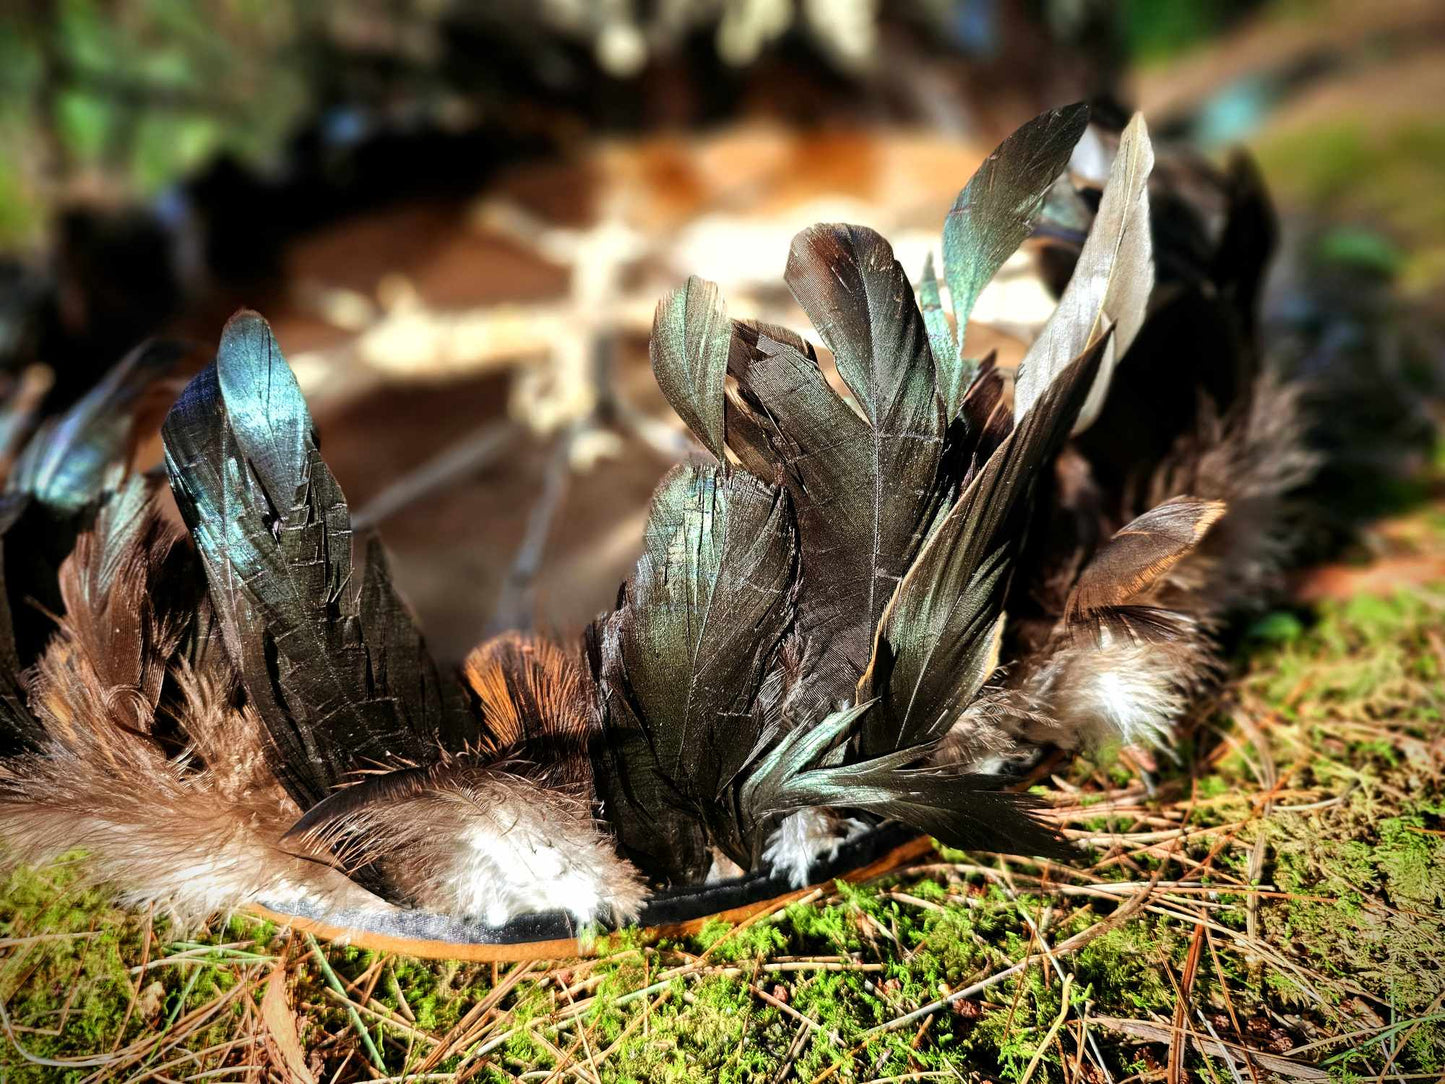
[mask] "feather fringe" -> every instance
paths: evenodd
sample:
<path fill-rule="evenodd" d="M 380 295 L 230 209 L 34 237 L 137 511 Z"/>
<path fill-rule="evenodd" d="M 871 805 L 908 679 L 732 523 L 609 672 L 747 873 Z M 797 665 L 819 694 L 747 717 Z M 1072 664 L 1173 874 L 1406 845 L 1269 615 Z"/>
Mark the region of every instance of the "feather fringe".
<path fill-rule="evenodd" d="M 326 910 L 386 910 L 389 906 L 317 857 L 286 850 L 278 843 L 295 810 L 264 795 L 228 797 L 210 774 L 135 746 L 127 756 L 105 759 L 55 743 L 43 751 L 9 759 L 0 769 L 0 833 L 10 860 L 39 865 L 76 850 L 86 851 L 82 867 L 89 882 L 114 884 L 127 905 L 151 906 L 189 927 L 215 913 L 231 911 L 253 902 L 305 902 Z"/>
<path fill-rule="evenodd" d="M 152 736 L 163 681 L 189 615 L 157 609 L 170 552 L 178 539 L 134 481 L 114 495 L 60 571 L 67 611 L 30 679 L 30 706 L 47 737 L 40 749 L 0 761 L 0 834 L 11 860 L 40 864 L 77 849 L 87 852 L 84 867 L 90 880 L 114 882 L 129 903 L 153 906 L 186 924 L 260 900 L 305 900 L 324 907 L 387 906 L 332 867 L 322 851 L 284 848 L 280 840 L 298 812 L 265 768 L 254 711 L 232 707 L 234 678 L 215 670 L 198 672 L 182 661 L 170 672 L 176 689 L 175 722 L 194 742 L 194 751 L 170 757 Z"/>
<path fill-rule="evenodd" d="M 1231 417 L 1206 416 L 1198 431 L 1181 441 L 1174 455 L 1157 470 L 1151 482 L 1150 496 L 1187 492 L 1206 499 L 1223 501 L 1228 509 L 1197 550 L 1178 564 L 1168 578 L 1161 603 L 1208 620 L 1257 611 L 1283 592 L 1285 575 L 1306 539 L 1310 513 L 1302 494 L 1321 466 L 1322 455 L 1307 445 L 1309 387 L 1268 374 L 1258 380 L 1247 403 Z"/>
<path fill-rule="evenodd" d="M 390 881 L 406 886 L 412 905 L 499 925 L 523 913 L 557 909 L 571 914 L 580 924 L 635 919 L 647 892 L 642 878 L 628 862 L 617 855 L 611 838 L 595 824 L 587 797 L 562 784 L 546 785 L 520 774 L 526 766 L 510 763 L 481 764 L 460 756 L 429 767 L 375 776 L 353 789 L 371 788 L 370 800 L 361 801 L 306 829 L 302 838 L 335 851 L 350 866 L 375 863 Z"/>

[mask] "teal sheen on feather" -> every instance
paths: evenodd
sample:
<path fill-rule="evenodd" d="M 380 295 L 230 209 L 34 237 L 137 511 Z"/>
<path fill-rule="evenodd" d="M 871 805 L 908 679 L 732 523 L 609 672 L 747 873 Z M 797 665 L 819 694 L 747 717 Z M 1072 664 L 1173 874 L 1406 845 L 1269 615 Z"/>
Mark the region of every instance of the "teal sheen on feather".
<path fill-rule="evenodd" d="M 1143 115 L 1136 115 L 1122 134 L 1097 215 L 1058 306 L 1020 364 L 1015 393 L 1015 417 L 1021 417 L 1068 363 L 1088 346 L 1112 329 L 1114 341 L 1104 357 L 1100 372 L 1077 421 L 1075 431 L 1082 431 L 1094 422 L 1102 408 L 1115 364 L 1128 350 L 1143 323 L 1154 280 L 1148 185 L 1155 159 Z"/>
<path fill-rule="evenodd" d="M 725 464 L 724 441 L 724 388 L 731 337 L 731 325 L 716 285 L 694 276 L 658 303 L 650 345 L 653 370 L 659 385 L 671 406 L 719 461 Z"/>
<path fill-rule="evenodd" d="M 241 312 L 226 326 L 215 364 L 193 380 L 165 421 L 165 459 L 176 497 L 208 575 L 210 596 L 248 696 L 265 724 L 276 772 L 303 810 L 319 802 L 363 763 L 383 764 L 432 756 L 440 740 L 456 745 L 434 667 L 401 604 L 395 601 L 378 549 L 365 552 L 361 569 L 354 565 L 349 513 L 342 491 L 319 453 L 310 413 L 267 323 L 256 313 Z M 391 653 L 400 654 L 400 665 L 387 665 Z"/>
<path fill-rule="evenodd" d="M 793 618 L 792 597 L 796 568 L 796 536 L 786 492 L 739 471 L 729 475 L 717 468 L 679 466 L 666 477 L 656 490 L 644 537 L 644 553 L 612 619 L 599 684 L 610 729 L 646 738 L 628 747 L 638 753 L 625 767 L 627 777 L 653 776 L 672 797 L 661 809 L 636 811 L 646 819 L 680 816 L 707 824 L 711 836 L 742 865 L 754 860 L 733 806 L 725 796 L 766 724 L 756 702 Z M 639 846 L 624 795 L 616 794 L 618 835 L 624 847 Z"/>
<path fill-rule="evenodd" d="M 943 235 L 943 262 L 957 329 L 957 343 L 943 359 L 936 356 L 941 371 L 940 382 L 950 417 L 956 415 L 976 367 L 964 354 L 966 323 L 982 290 L 1029 235 L 1050 190 L 1065 169 L 1073 151 L 1087 127 L 1089 111 L 1082 103 L 1041 114 L 1007 138 L 985 161 L 959 195 L 945 220 Z M 925 272 L 925 282 L 931 277 L 931 264 Z"/>
<path fill-rule="evenodd" d="M 877 628 L 873 660 L 858 684 L 858 700 L 878 698 L 880 702 L 868 747 L 876 751 L 923 745 L 940 739 L 998 666 L 1004 591 L 1027 523 L 1030 494 L 1040 471 L 1058 452 L 1097 373 L 1107 334 L 1064 370 L 974 477 L 898 586 Z"/>

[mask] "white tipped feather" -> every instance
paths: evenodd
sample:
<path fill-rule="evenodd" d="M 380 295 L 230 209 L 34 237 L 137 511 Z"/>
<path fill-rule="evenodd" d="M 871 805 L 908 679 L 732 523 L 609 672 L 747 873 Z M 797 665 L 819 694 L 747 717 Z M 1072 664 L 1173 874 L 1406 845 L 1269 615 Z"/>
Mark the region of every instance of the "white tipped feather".
<path fill-rule="evenodd" d="M 614 852 L 611 842 L 594 826 L 584 804 L 571 808 L 554 800 L 519 802 L 515 790 L 494 795 L 454 796 L 450 800 L 465 803 L 470 827 L 449 839 L 451 870 L 439 863 L 434 877 L 419 884 L 419 902 L 456 914 L 480 918 L 490 925 L 499 926 L 524 913 L 552 910 L 567 911 L 582 925 L 608 918 L 624 921 L 636 918 L 646 894 L 639 875 Z M 480 805 L 489 798 L 496 804 Z"/>
<path fill-rule="evenodd" d="M 1179 721 L 1212 666 L 1212 654 L 1207 640 L 1192 621 L 1179 639 L 1166 642 L 1138 642 L 1112 628 L 1101 629 L 1098 635 L 1062 636 L 1025 680 L 1024 689 L 1049 719 L 1050 738 L 1063 747 L 1094 745 L 1117 740 L 1124 744 L 1167 745 L 1173 726 Z"/>
<path fill-rule="evenodd" d="M 500 926 L 521 914 L 552 910 L 568 912 L 582 925 L 608 919 L 624 921 L 637 917 L 646 895 L 646 887 L 635 867 L 617 854 L 612 840 L 595 824 L 588 802 L 568 786 L 548 786 L 498 768 L 453 761 L 401 793 L 351 809 L 334 821 L 324 822 L 308 834 L 312 842 L 331 844 L 350 866 L 376 862 L 388 877 L 405 888 L 415 906 Z"/>

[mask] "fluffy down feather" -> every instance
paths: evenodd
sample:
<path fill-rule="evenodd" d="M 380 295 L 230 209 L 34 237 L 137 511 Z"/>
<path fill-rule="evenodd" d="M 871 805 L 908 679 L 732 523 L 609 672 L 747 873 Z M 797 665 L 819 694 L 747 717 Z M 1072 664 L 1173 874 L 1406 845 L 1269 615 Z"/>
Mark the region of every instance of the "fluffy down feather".
<path fill-rule="evenodd" d="M 961 714 L 938 745 L 930 758 L 932 764 L 964 764 L 972 771 L 985 774 L 995 774 L 1002 771 L 1007 761 L 1018 755 L 1021 735 L 1031 732 L 1042 732 L 1049 720 L 1045 707 L 1031 698 L 1028 690 L 993 684 L 984 688 Z"/>
<path fill-rule="evenodd" d="M 500 925 L 523 913 L 551 910 L 568 911 L 581 925 L 611 919 L 619 922 L 636 918 L 647 891 L 638 871 L 616 854 L 612 839 L 595 824 L 587 798 L 568 785 L 543 785 L 522 775 L 519 764 L 481 764 L 461 756 L 424 769 L 404 769 L 374 776 L 352 788 L 374 791 L 349 809 L 339 808 L 333 818 L 309 828 L 302 837 L 334 849 L 349 865 L 376 863 L 389 879 L 408 888 L 415 906 Z"/>
<path fill-rule="evenodd" d="M 0 832 L 11 860 L 41 865 L 77 848 L 88 852 L 83 866 L 89 881 L 114 883 L 127 905 L 152 906 L 188 926 L 254 901 L 307 903 L 325 910 L 386 910 L 388 905 L 315 857 L 290 852 L 277 843 L 295 812 L 260 795 L 248 799 L 228 800 L 207 773 L 187 771 L 188 766 L 134 747 L 131 756 L 108 761 L 52 743 L 45 751 L 12 759 L 0 769 Z"/>
<path fill-rule="evenodd" d="M 1104 626 L 1096 636 L 1065 635 L 1059 645 L 1045 652 L 1041 661 L 1025 678 L 1022 690 L 1039 711 L 1025 722 L 1024 732 L 1032 741 L 1048 741 L 1069 749 L 1117 740 L 1126 744 L 1167 745 L 1173 728 L 1215 667 L 1212 641 L 1197 624 L 1192 623 L 1175 639 L 1167 641 L 1135 639 L 1115 626 Z"/>
<path fill-rule="evenodd" d="M 85 868 L 91 880 L 115 882 L 127 902 L 153 906 L 187 924 L 256 900 L 301 900 L 326 908 L 388 907 L 336 870 L 314 849 L 282 847 L 281 838 L 298 812 L 264 767 L 255 713 L 233 706 L 234 679 L 218 660 L 199 673 L 181 660 L 173 672 L 175 722 L 199 755 L 168 756 L 152 735 L 164 676 L 180 637 L 181 615 L 153 608 L 176 536 L 139 492 L 139 479 L 115 495 L 59 571 L 68 610 L 31 676 L 29 703 L 47 737 L 40 749 L 0 761 L 0 833 L 11 860 L 40 863 L 77 849 L 87 852 Z"/>
<path fill-rule="evenodd" d="M 154 907 L 188 926 L 253 901 L 301 901 L 327 909 L 386 909 L 390 906 L 342 875 L 314 848 L 283 847 L 281 840 L 297 809 L 261 769 L 258 749 L 254 761 L 242 749 L 213 769 L 192 758 L 167 758 L 152 742 L 113 730 L 103 717 L 79 714 L 92 709 L 91 691 L 77 678 L 70 641 L 62 634 L 53 642 L 37 675 L 33 701 L 52 738 L 43 749 L 0 762 L 0 831 L 9 859 L 39 865 L 75 849 L 87 852 L 83 867 L 89 881 L 115 883 L 126 903 Z M 183 678 L 182 727 L 236 733 L 250 726 L 209 682 Z"/>
<path fill-rule="evenodd" d="M 869 824 L 854 818 L 846 818 L 831 809 L 813 807 L 790 814 L 782 820 L 769 838 L 762 857 L 773 869 L 786 872 L 793 887 L 801 888 L 809 885 L 809 871 L 818 863 L 833 859 L 843 844 L 868 828 Z"/>
<path fill-rule="evenodd" d="M 1173 726 L 1221 670 L 1215 631 L 1226 618 L 1258 609 L 1282 590 L 1284 575 L 1301 541 L 1299 494 L 1317 469 L 1318 457 L 1305 446 L 1300 388 L 1265 377 L 1257 383 L 1250 401 L 1228 419 L 1207 416 L 1199 428 L 1152 477 L 1149 495 L 1157 502 L 1184 493 L 1225 504 L 1226 512 L 1209 526 L 1197 548 L 1172 566 L 1147 597 L 1170 627 L 1165 637 L 1134 638 L 1124 627 L 1103 625 L 1095 637 L 1058 630 L 1048 647 L 1029 664 L 1020 686 L 1050 721 L 1046 727 L 1029 727 L 1030 736 L 1069 747 L 1111 740 L 1167 746 Z"/>

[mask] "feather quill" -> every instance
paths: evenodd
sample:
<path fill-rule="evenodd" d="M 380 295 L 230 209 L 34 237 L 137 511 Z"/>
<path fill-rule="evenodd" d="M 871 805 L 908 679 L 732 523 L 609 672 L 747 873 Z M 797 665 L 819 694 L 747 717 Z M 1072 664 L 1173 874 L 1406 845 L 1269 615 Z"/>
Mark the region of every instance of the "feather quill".
<path fill-rule="evenodd" d="M 1100 371 L 1075 424 L 1075 433 L 1087 429 L 1101 411 L 1115 364 L 1125 354 L 1142 325 L 1154 279 L 1147 182 L 1155 160 L 1144 119 L 1137 113 L 1123 133 L 1094 223 L 1080 253 L 1072 275 L 1056 309 L 1021 361 L 1015 387 L 1015 418 L 1020 420 L 1068 363 L 1108 330 L 1113 330 L 1113 343 L 1101 363 Z"/>
<path fill-rule="evenodd" d="M 798 603 L 799 627 L 815 651 L 827 649 L 809 673 L 815 693 L 805 700 L 816 719 L 846 698 L 867 660 L 872 631 L 899 578 L 903 575 L 951 490 L 950 480 L 942 470 L 945 428 L 926 329 L 909 284 L 886 241 L 872 231 L 850 226 L 817 226 L 795 237 L 785 278 L 834 356 L 840 373 L 860 406 L 863 418 L 830 389 L 809 347 L 794 335 L 762 325 L 738 325 L 729 366 L 741 398 L 764 434 L 797 511 L 804 575 Z"/>
<path fill-rule="evenodd" d="M 943 235 L 943 261 L 957 329 L 957 345 L 933 351 L 939 367 L 939 385 L 950 419 L 958 413 L 964 393 L 977 370 L 976 362 L 966 360 L 963 350 L 967 323 L 977 298 L 992 278 L 1029 235 L 1051 187 L 1067 167 L 1072 151 L 1088 125 L 1089 107 L 1077 104 L 1043 113 L 1014 132 L 990 154 L 958 196 L 945 221 Z M 934 331 L 942 309 L 929 325 L 936 348 L 941 336 Z M 925 317 L 932 303 L 925 287 Z M 931 277 L 931 262 L 925 271 L 925 285 Z M 1083 343 L 1067 357 L 1077 355 Z M 937 296 L 936 281 L 930 295 Z"/>
<path fill-rule="evenodd" d="M 880 705 L 864 726 L 861 745 L 864 756 L 874 756 L 940 739 L 996 666 L 1003 599 L 1013 557 L 1026 523 L 1033 480 L 1062 444 L 1093 379 L 1110 338 L 1105 335 L 1067 367 L 978 472 L 900 583 L 878 625 L 872 661 L 858 683 L 857 702 L 878 697 Z"/>

